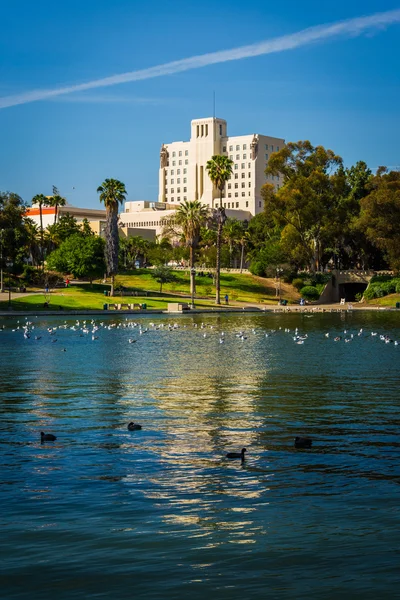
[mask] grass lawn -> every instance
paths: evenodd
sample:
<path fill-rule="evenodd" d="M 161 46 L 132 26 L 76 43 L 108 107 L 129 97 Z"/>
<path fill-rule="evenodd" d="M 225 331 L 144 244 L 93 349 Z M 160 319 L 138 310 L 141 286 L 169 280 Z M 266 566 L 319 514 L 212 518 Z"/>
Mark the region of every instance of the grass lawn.
<path fill-rule="evenodd" d="M 275 280 L 257 277 L 250 274 L 228 273 L 221 273 L 221 301 L 227 293 L 231 303 L 251 302 L 258 303 L 262 302 L 271 303 L 276 303 L 276 295 Z M 122 285 L 127 288 L 159 292 L 159 285 L 151 276 L 151 271 L 147 269 L 139 269 L 128 273 L 118 275 L 116 279 L 116 285 Z M 176 278 L 176 282 L 163 285 L 163 293 L 185 294 L 189 296 L 190 288 L 189 272 L 178 270 L 173 272 Z M 196 288 L 197 296 L 213 298 L 215 294 L 212 278 L 196 276 Z M 291 302 L 300 300 L 300 295 L 291 285 L 281 282 L 281 297 Z"/>
<path fill-rule="evenodd" d="M 44 307 L 46 299 L 44 294 L 23 295 L 12 299 L 12 310 L 39 312 L 45 310 L 66 310 L 103 309 L 104 303 L 146 303 L 148 309 L 166 309 L 169 302 L 177 302 L 180 295 L 185 296 L 184 300 L 189 301 L 190 285 L 188 273 L 183 271 L 174 271 L 177 281 L 163 286 L 163 295 L 159 293 L 159 283 L 154 280 L 147 269 L 143 269 L 120 275 L 116 279 L 116 287 L 122 285 L 128 289 L 138 291 L 138 296 L 133 297 L 116 295 L 112 298 L 105 296 L 104 291 L 109 291 L 109 285 L 99 283 L 95 283 L 91 286 L 85 283 L 74 285 L 68 288 L 57 288 L 51 291 L 48 309 Z M 221 273 L 221 298 L 223 305 L 225 293 L 229 295 L 229 305 L 240 306 L 244 303 L 266 303 L 277 304 L 276 291 L 273 279 L 265 279 L 247 274 L 233 274 Z M 215 289 L 212 283 L 212 279 L 207 277 L 196 277 L 197 291 L 196 307 L 201 308 L 212 308 L 215 304 Z M 281 297 L 291 302 L 298 300 L 300 296 L 292 286 L 281 283 Z M 1 301 L 0 310 L 7 310 L 9 301 Z M 139 292 L 148 292 L 147 296 Z"/>

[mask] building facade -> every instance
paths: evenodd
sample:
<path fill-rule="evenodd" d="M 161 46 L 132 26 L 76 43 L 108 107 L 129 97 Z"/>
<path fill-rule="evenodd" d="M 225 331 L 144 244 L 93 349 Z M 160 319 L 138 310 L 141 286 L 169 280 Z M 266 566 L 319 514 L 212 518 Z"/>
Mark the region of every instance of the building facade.
<path fill-rule="evenodd" d="M 248 212 L 253 216 L 263 210 L 263 203 L 260 192 L 262 185 L 268 182 L 279 188 L 282 180 L 276 176 L 266 177 L 264 172 L 271 153 L 278 151 L 285 145 L 284 139 L 257 134 L 229 137 L 227 131 L 227 121 L 217 118 L 194 119 L 191 123 L 191 136 L 188 142 L 181 141 L 163 144 L 160 153 L 159 186 L 159 202 L 174 205 L 186 200 L 196 200 L 216 209 L 220 202 L 219 191 L 214 188 L 206 170 L 207 161 L 214 155 L 218 154 L 227 156 L 233 160 L 233 175 L 225 188 L 222 202 L 225 209 L 239 210 Z"/>
<path fill-rule="evenodd" d="M 89 221 L 96 220 L 105 220 L 106 216 L 106 211 L 103 209 L 97 209 L 81 208 L 73 206 L 67 203 L 65 206 L 58 207 L 56 220 L 58 221 L 61 216 L 69 214 L 76 219 L 79 223 L 86 219 Z M 42 215 L 43 229 L 54 223 L 55 211 L 55 207 L 42 207 Z M 32 206 L 27 208 L 26 212 L 26 216 L 33 220 L 40 227 L 40 209 L 35 205 Z"/>
<path fill-rule="evenodd" d="M 174 214 L 179 205 L 179 203 L 171 204 L 147 201 L 127 201 L 125 205 L 124 211 L 119 214 L 119 228 L 128 230 L 130 235 L 140 235 L 144 238 L 143 231 L 153 231 L 155 236 L 161 236 L 164 230 L 165 224 Z M 231 209 L 227 209 L 226 214 L 228 218 L 235 218 L 244 221 L 249 221 L 252 216 L 248 210 Z"/>

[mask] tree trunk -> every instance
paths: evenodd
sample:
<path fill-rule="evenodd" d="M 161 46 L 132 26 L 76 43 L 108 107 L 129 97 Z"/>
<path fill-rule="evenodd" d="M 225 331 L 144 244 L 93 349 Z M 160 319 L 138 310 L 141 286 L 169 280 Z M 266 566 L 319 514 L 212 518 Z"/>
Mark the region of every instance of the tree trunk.
<path fill-rule="evenodd" d="M 243 269 L 244 255 L 244 243 L 242 243 L 241 251 L 240 268 L 240 272 L 241 274 Z"/>
<path fill-rule="evenodd" d="M 40 222 L 41 238 L 40 257 L 42 269 L 44 269 L 44 261 L 43 242 L 43 225 L 42 208 L 42 204 L 39 205 L 40 215 Z"/>
<path fill-rule="evenodd" d="M 194 302 L 195 292 L 195 279 L 194 258 L 194 250 L 192 246 L 190 246 L 190 282 L 191 304 L 192 310 L 195 306 Z"/>
<path fill-rule="evenodd" d="M 220 275 L 221 253 L 222 226 L 222 215 L 218 206 L 218 223 L 217 228 L 216 261 L 215 283 L 216 287 L 216 304 L 220 304 Z"/>
<path fill-rule="evenodd" d="M 111 283 L 110 296 L 114 296 L 114 278 L 115 278 L 114 274 L 111 274 Z"/>
<path fill-rule="evenodd" d="M 54 220 L 54 225 L 56 225 L 57 217 L 57 211 L 58 207 L 56 203 L 55 205 L 55 209 Z"/>

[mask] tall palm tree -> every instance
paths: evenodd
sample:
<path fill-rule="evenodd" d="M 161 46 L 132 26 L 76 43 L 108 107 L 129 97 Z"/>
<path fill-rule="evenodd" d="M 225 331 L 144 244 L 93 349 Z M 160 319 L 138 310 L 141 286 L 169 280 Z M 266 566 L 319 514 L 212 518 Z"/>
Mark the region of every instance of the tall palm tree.
<path fill-rule="evenodd" d="M 206 169 L 211 180 L 214 185 L 220 192 L 220 200 L 219 205 L 216 211 L 217 231 L 217 245 L 216 268 L 216 275 L 215 279 L 216 289 L 216 304 L 220 304 L 220 277 L 221 255 L 222 229 L 226 218 L 225 211 L 222 205 L 223 192 L 227 181 L 231 178 L 233 167 L 233 161 L 226 156 L 220 155 L 215 155 L 206 163 Z"/>
<path fill-rule="evenodd" d="M 115 275 L 118 270 L 119 233 L 118 228 L 118 212 L 119 204 L 123 203 L 126 197 L 127 192 L 124 184 L 116 179 L 107 179 L 96 189 L 100 196 L 100 202 L 104 203 L 106 210 L 106 225 L 105 232 L 106 244 L 105 255 L 108 274 L 111 276 L 111 297 L 114 293 L 114 287 Z"/>
<path fill-rule="evenodd" d="M 205 224 L 208 218 L 208 207 L 196 200 L 194 201 L 185 201 L 180 204 L 173 217 L 173 227 L 177 226 L 185 241 L 186 246 L 189 247 L 190 257 L 190 283 L 191 303 L 193 309 L 194 307 L 195 281 L 195 272 L 194 265 L 195 251 L 199 243 L 201 229 Z"/>
<path fill-rule="evenodd" d="M 57 220 L 58 208 L 66 205 L 66 199 L 60 195 L 58 190 L 54 185 L 53 187 L 53 196 L 52 196 L 47 200 L 49 200 L 49 204 L 50 206 L 55 208 L 54 219 L 54 225 L 56 224 Z"/>
<path fill-rule="evenodd" d="M 44 252 L 43 229 L 43 208 L 49 205 L 48 197 L 42 194 L 36 194 L 32 199 L 32 205 L 39 205 L 40 223 L 40 235 L 41 239 L 40 258 L 43 267 L 44 256 Z"/>

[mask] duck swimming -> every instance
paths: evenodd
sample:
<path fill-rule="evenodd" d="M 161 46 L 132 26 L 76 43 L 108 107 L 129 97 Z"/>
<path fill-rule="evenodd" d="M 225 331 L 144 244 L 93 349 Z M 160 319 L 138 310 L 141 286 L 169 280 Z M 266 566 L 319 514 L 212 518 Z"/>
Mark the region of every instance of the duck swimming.
<path fill-rule="evenodd" d="M 131 421 L 128 425 L 128 430 L 130 431 L 141 430 L 142 428 L 142 426 L 140 424 L 132 422 Z"/>
<path fill-rule="evenodd" d="M 54 441 L 57 439 L 55 435 L 51 434 L 46 434 L 43 432 L 41 432 L 41 441 L 42 443 L 46 441 Z"/>
<path fill-rule="evenodd" d="M 294 444 L 295 448 L 311 448 L 312 446 L 312 440 L 313 439 L 304 437 L 297 436 L 296 435 Z"/>
<path fill-rule="evenodd" d="M 226 458 L 233 459 L 241 459 L 243 462 L 245 458 L 244 454 L 247 451 L 246 448 L 242 448 L 241 452 L 239 453 L 235 452 L 231 452 L 226 454 Z"/>

